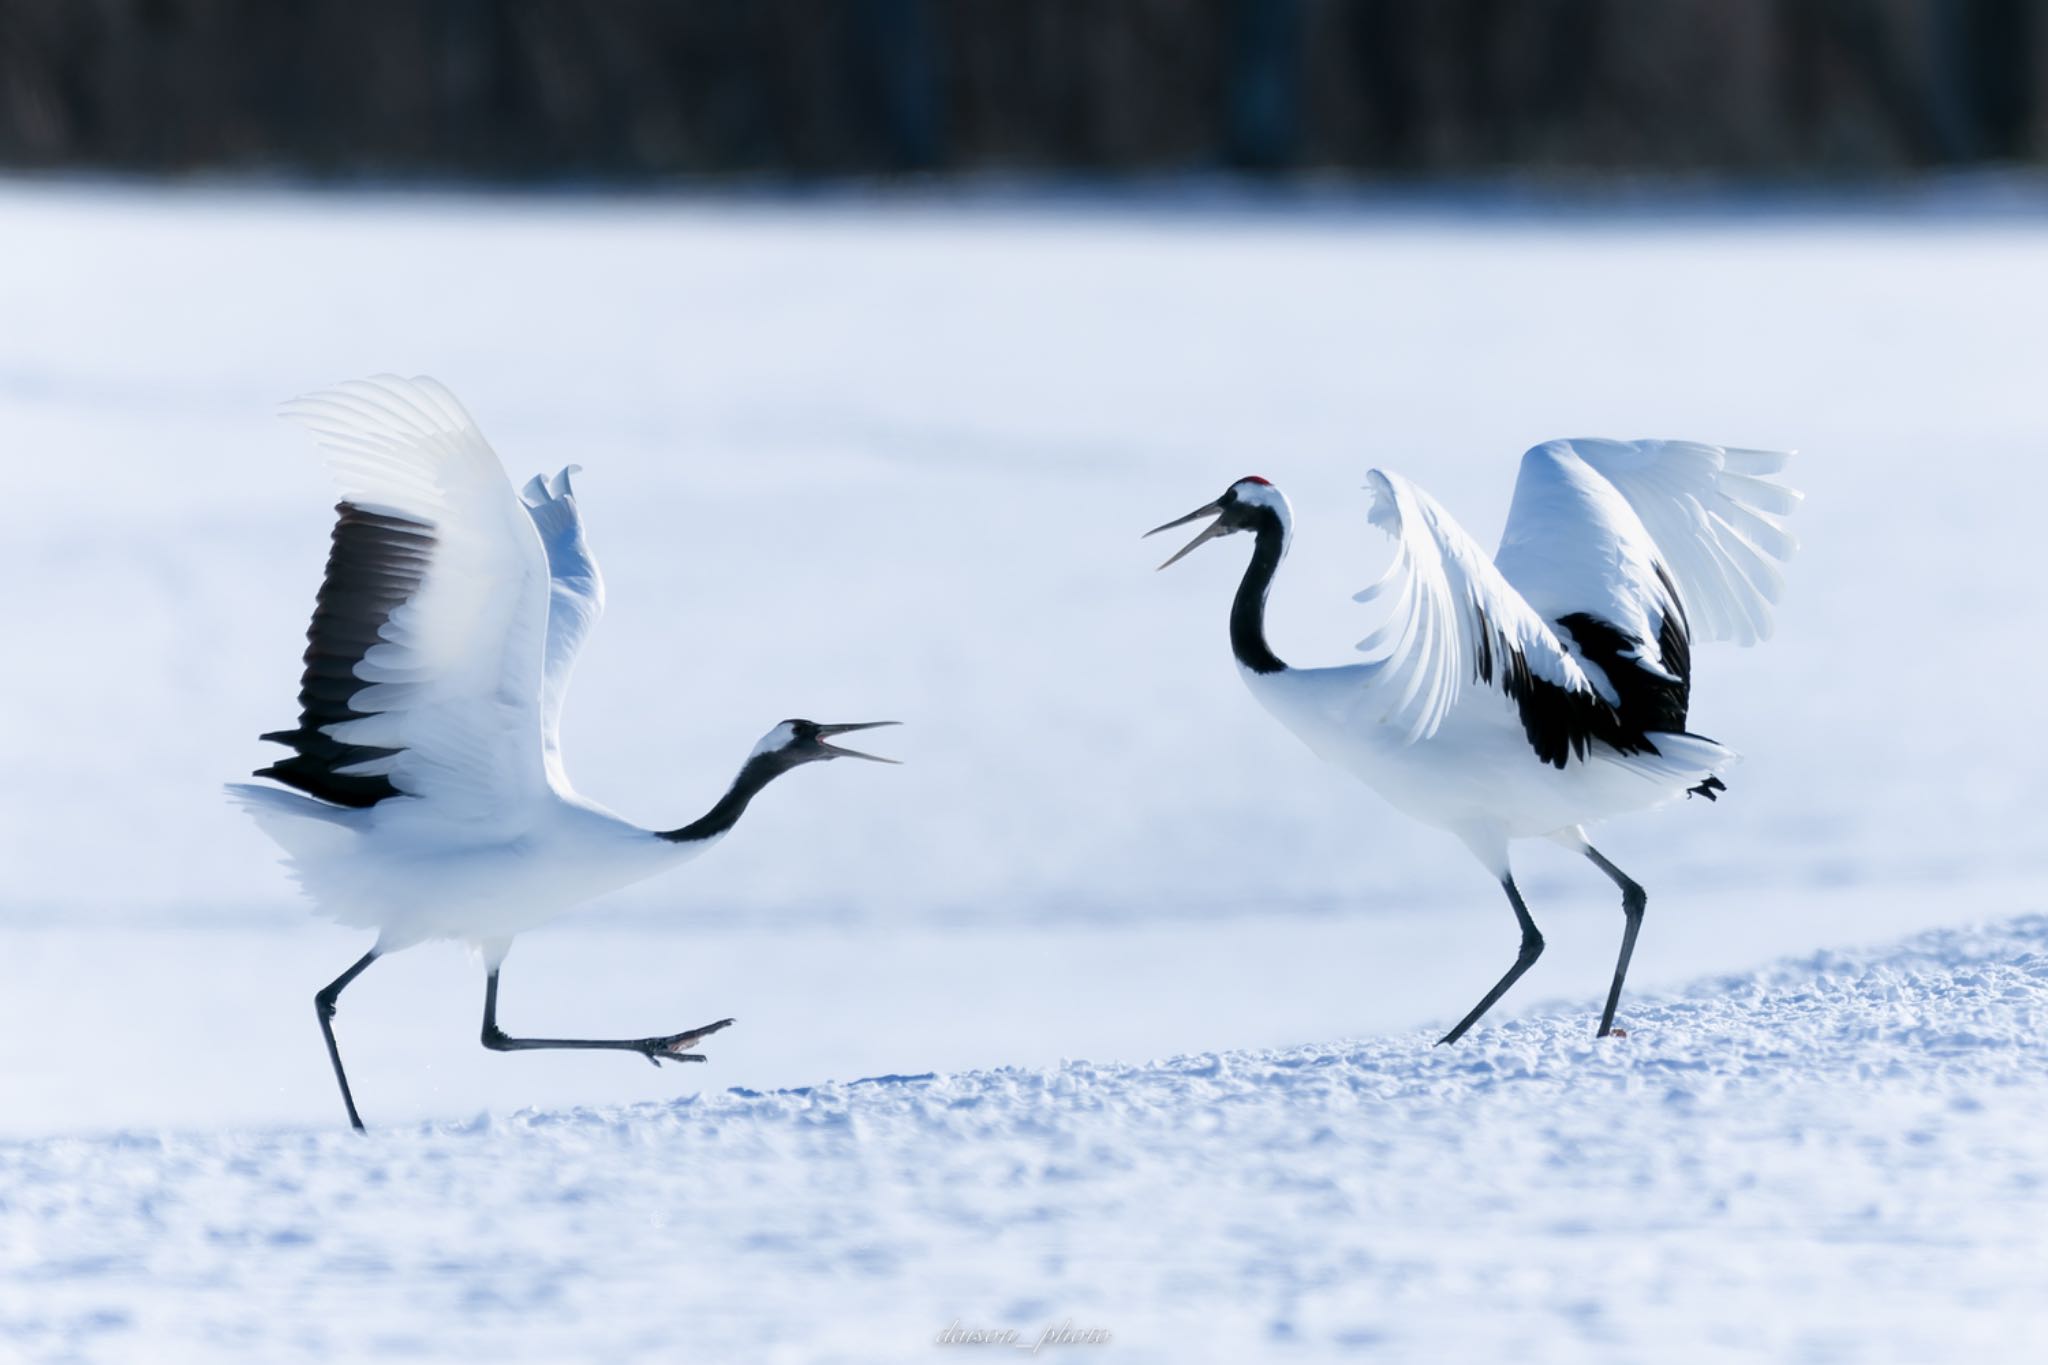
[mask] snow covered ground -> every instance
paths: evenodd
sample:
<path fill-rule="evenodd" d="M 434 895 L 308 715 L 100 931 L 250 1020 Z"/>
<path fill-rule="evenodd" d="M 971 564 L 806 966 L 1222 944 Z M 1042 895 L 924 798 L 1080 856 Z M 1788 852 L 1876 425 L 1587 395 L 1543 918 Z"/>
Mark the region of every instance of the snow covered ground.
<path fill-rule="evenodd" d="M 925 1075 L 397 1126 L 368 1136 L 309 1130 L 146 1131 L 1 1143 L 0 1348 L 53 1359 L 288 1360 L 435 1354 L 466 1359 L 835 1361 L 1016 1358 L 1002 1346 L 938 1345 L 941 1332 L 1108 1334 L 1090 1344 L 1045 1344 L 1041 1359 L 1276 1361 L 1349 1353 L 1377 1361 L 1956 1361 L 2030 1358 L 2048 1334 L 2048 1108 L 2040 1043 L 2048 1024 L 2048 916 L 1977 931 L 1938 931 L 1879 952 L 1814 956 L 1637 1005 L 1628 1039 L 1593 1042 L 1583 1007 L 1486 1028 L 1455 1052 L 1419 1032 L 1285 1049 Z"/>
<path fill-rule="evenodd" d="M 2044 607 L 2030 561 L 2048 477 L 2040 316 L 2048 300 L 2048 212 L 1897 203 L 1858 210 L 1549 210 L 1489 203 L 695 202 L 187 191 L 0 184 L 0 578 L 10 584 L 0 745 L 0 1358 L 413 1353 L 724 1358 L 917 1359 L 944 1326 L 1109 1328 L 1118 1359 L 1255 1358 L 1293 1346 L 1390 1358 L 1965 1358 L 2043 1327 L 2015 1286 L 2040 1257 L 2040 944 L 2048 881 L 2038 795 L 2048 736 L 2016 702 L 2041 672 Z M 338 1026 L 373 1138 L 348 1144 L 306 998 L 366 945 L 307 916 L 219 786 L 271 758 L 254 735 L 287 722 L 331 499 L 304 438 L 269 415 L 290 394 L 375 370 L 435 373 L 464 397 L 517 474 L 575 462 L 611 600 L 570 696 L 565 745 L 580 786 L 636 819 L 694 817 L 773 720 L 898 718 L 896 770 L 841 764 L 780 783 L 715 854 L 521 941 L 506 970 L 505 1021 L 534 1031 L 640 1033 L 739 1016 L 700 1070 L 477 1048 L 480 974 L 451 947 L 399 955 L 350 988 Z M 1446 1058 L 1419 1041 L 1468 1006 L 1514 954 L 1513 919 L 1465 853 L 1309 759 L 1242 694 L 1223 637 L 1236 555 L 1213 551 L 1160 576 L 1138 533 L 1258 471 L 1293 496 L 1299 537 L 1273 603 L 1279 652 L 1307 663 L 1347 658 L 1385 548 L 1364 524 L 1366 467 L 1407 472 L 1492 542 L 1523 447 L 1561 434 L 1668 435 L 1797 448 L 1803 549 L 1770 645 L 1700 651 L 1693 723 L 1748 755 L 1726 797 L 1615 824 L 1600 842 L 1652 892 L 1623 1046 L 1585 1039 L 1620 929 L 1611 887 L 1555 848 L 1517 855 L 1550 952 L 1469 1048 Z"/>

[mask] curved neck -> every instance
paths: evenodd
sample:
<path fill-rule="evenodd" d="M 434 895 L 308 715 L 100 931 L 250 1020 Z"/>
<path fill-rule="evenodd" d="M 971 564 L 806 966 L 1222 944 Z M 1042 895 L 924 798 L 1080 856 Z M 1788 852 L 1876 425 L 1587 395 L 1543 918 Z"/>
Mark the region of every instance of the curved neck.
<path fill-rule="evenodd" d="M 1267 512 L 1258 519 L 1255 549 L 1236 594 L 1230 617 L 1230 631 L 1233 654 L 1242 665 L 1258 674 L 1276 673 L 1287 667 L 1266 643 L 1264 624 L 1266 600 L 1276 571 L 1286 552 L 1288 532 L 1277 515 Z"/>
<path fill-rule="evenodd" d="M 755 796 L 770 782 L 788 769 L 767 755 L 754 755 L 742 768 L 729 789 L 712 808 L 697 820 L 676 829 L 655 832 L 658 838 L 674 843 L 687 843 L 715 839 L 730 830 Z"/>

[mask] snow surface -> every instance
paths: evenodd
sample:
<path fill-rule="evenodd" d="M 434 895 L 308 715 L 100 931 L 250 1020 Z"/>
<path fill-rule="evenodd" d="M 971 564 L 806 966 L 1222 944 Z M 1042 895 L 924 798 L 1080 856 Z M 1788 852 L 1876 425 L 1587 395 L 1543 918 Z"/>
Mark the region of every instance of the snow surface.
<path fill-rule="evenodd" d="M 1549 211 L 1485 202 L 675 201 L 140 189 L 0 182 L 0 578 L 10 585 L 0 703 L 0 1360 L 496 1354 L 510 1358 L 921 1359 L 944 1326 L 1109 1328 L 1117 1359 L 1265 1359 L 1283 1348 L 1401 1359 L 1967 1359 L 2037 1338 L 2043 1078 L 2037 960 L 2048 869 L 2038 810 L 2048 731 L 2027 719 L 2047 626 L 2033 554 L 2043 507 L 2048 213 L 1912 207 Z M 569 770 L 589 795 L 650 824 L 693 818 L 778 718 L 903 719 L 883 748 L 906 766 L 833 765 L 780 783 L 712 856 L 521 939 L 506 969 L 504 1021 L 537 1033 L 640 1035 L 738 1016 L 701 1068 L 478 1048 L 481 973 L 445 945 L 379 962 L 344 997 L 338 1029 L 372 1136 L 350 1145 L 307 1000 L 366 944 L 303 913 L 266 844 L 218 790 L 276 755 L 254 736 L 287 722 L 332 499 L 303 436 L 270 415 L 290 394 L 380 370 L 434 373 L 461 394 L 517 476 L 573 463 L 610 594 L 563 719 Z M 1272 607 L 1278 651 L 1306 664 L 1347 660 L 1387 546 L 1365 524 L 1364 469 L 1402 470 L 1492 544 L 1525 446 L 1577 433 L 1798 447 L 1801 552 L 1770 644 L 1698 651 L 1693 723 L 1744 754 L 1727 796 L 1613 824 L 1595 837 L 1652 895 L 1618 1046 L 1586 1039 L 1621 928 L 1611 885 L 1555 847 L 1516 853 L 1547 956 L 1455 1056 L 1422 1048 L 1507 966 L 1518 936 L 1496 889 L 1452 840 L 1409 824 L 1289 740 L 1242 692 L 1224 638 L 1238 552 L 1209 548 L 1164 575 L 1140 533 L 1256 471 L 1288 490 L 1299 536 Z"/>
<path fill-rule="evenodd" d="M 48 1359 L 283 1360 L 423 1355 L 496 1360 L 942 1360 L 990 1349 L 934 1344 L 944 1329 L 1012 1331 L 1027 1345 L 1053 1326 L 1109 1332 L 1107 1344 L 1044 1347 L 1059 1360 L 1280 1360 L 1350 1353 L 1382 1361 L 1950 1361 L 2030 1358 L 2048 1334 L 2048 1103 L 2041 1040 L 2048 1029 L 2048 916 L 1977 931 L 1936 931 L 1882 952 L 1821 954 L 1636 1005 L 1630 1037 L 1596 1043 L 1583 1008 L 1483 1028 L 1461 1049 L 1434 1049 L 1426 1032 L 1288 1049 L 923 1075 L 392 1127 L 363 1138 L 336 1131 L 133 1132 L 0 1143 L 0 1347 Z"/>

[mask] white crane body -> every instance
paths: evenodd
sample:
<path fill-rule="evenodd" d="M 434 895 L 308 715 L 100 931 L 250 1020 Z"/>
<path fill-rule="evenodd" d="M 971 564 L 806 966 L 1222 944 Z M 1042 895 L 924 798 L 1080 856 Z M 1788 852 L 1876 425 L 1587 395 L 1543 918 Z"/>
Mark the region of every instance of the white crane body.
<path fill-rule="evenodd" d="M 496 832 L 488 842 L 452 845 L 399 800 L 363 810 L 330 807 L 297 793 L 237 783 L 236 796 L 286 854 L 286 867 L 321 915 L 343 925 L 377 931 L 379 951 L 387 953 L 439 938 L 471 942 L 492 966 L 502 961 L 511 937 L 541 926 L 570 909 L 688 862 L 725 836 L 686 842 L 668 842 L 586 800 L 551 792 L 536 806 L 531 823 L 521 832 Z"/>
<path fill-rule="evenodd" d="M 1508 840 L 1550 836 L 1584 823 L 1651 808 L 1678 798 L 1731 763 L 1736 755 L 1713 741 L 1690 735 L 1658 735 L 1659 754 L 1623 755 L 1602 747 L 1563 769 L 1529 761 L 1522 724 L 1512 701 L 1491 689 L 1471 689 L 1427 741 L 1409 743 L 1387 726 L 1358 723 L 1358 707 L 1373 704 L 1373 665 L 1349 665 L 1264 675 L 1239 667 L 1247 686 L 1260 705 L 1319 757 L 1359 779 L 1405 815 L 1460 836 L 1473 849 L 1504 847 Z M 1489 855 L 1485 859 L 1496 876 L 1506 869 Z"/>

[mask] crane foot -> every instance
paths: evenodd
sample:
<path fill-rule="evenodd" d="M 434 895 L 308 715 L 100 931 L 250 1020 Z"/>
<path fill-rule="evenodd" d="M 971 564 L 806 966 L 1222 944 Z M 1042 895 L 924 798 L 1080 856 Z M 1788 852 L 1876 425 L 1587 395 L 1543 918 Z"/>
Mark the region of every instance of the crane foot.
<path fill-rule="evenodd" d="M 638 1048 L 657 1069 L 663 1062 L 702 1062 L 707 1059 L 702 1055 L 689 1050 L 703 1039 L 732 1025 L 735 1020 L 728 1018 L 702 1027 L 677 1034 L 640 1040 Z"/>

